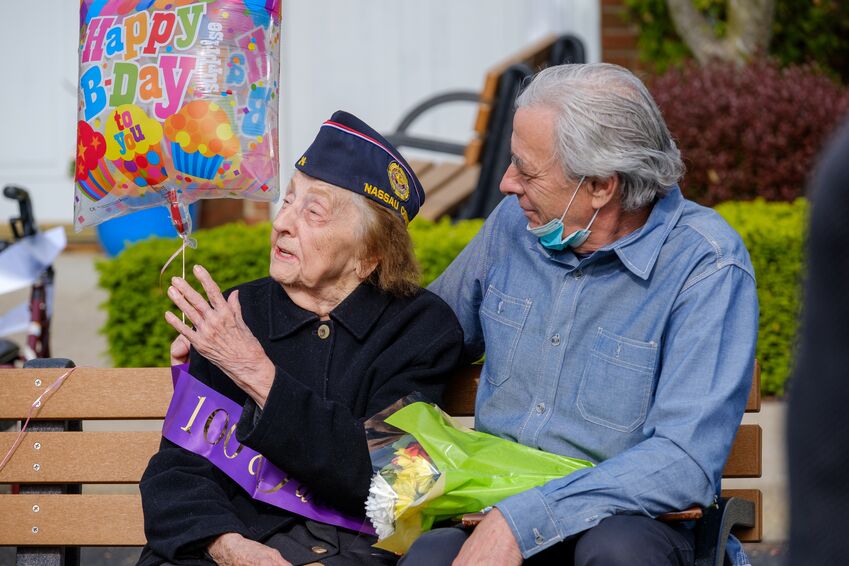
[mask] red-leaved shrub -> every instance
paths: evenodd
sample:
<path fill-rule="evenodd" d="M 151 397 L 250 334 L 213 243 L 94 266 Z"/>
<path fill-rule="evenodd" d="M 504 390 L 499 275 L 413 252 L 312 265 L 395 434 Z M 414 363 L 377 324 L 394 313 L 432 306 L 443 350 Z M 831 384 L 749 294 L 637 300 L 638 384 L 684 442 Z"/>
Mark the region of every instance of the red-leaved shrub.
<path fill-rule="evenodd" d="M 796 66 L 782 69 L 769 61 L 759 61 L 742 68 L 731 65 L 714 65 L 703 68 L 693 65 L 671 71 L 650 81 L 650 88 L 682 153 L 687 169 L 681 188 L 687 196 L 709 206 L 726 200 L 748 200 L 759 196 L 769 200 L 790 201 L 803 194 L 806 180 L 824 143 L 849 110 L 849 89 L 839 85 L 810 66 Z"/>

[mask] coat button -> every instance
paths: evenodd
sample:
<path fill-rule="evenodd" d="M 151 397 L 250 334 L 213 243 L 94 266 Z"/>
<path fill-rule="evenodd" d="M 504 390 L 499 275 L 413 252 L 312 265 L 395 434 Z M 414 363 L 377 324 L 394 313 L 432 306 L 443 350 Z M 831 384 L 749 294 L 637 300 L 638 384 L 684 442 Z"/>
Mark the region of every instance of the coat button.
<path fill-rule="evenodd" d="M 328 552 L 328 549 L 325 547 L 320 545 L 316 545 L 311 547 L 311 551 L 316 554 L 320 554 L 318 555 L 324 554 Z"/>
<path fill-rule="evenodd" d="M 319 338 L 323 340 L 329 337 L 330 333 L 330 329 L 328 325 L 326 324 L 321 324 L 318 328 L 317 333 Z"/>

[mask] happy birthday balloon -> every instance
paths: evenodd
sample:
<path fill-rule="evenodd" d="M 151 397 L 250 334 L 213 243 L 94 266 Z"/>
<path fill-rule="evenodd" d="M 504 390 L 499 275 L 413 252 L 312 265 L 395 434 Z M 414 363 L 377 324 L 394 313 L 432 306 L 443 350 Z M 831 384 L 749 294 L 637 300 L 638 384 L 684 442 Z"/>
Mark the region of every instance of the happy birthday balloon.
<path fill-rule="evenodd" d="M 273 202 L 279 196 L 278 131 L 280 0 L 81 0 L 79 58 L 80 63 L 75 210 L 75 230 L 142 208 L 167 205 L 173 211 L 175 198 L 181 208 L 202 198 L 243 198 Z"/>

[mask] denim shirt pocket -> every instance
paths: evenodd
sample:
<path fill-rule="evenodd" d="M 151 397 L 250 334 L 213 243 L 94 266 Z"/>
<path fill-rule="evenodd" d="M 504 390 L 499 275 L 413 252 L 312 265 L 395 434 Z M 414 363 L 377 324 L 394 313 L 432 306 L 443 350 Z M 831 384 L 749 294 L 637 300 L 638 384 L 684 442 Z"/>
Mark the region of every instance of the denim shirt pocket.
<path fill-rule="evenodd" d="M 497 386 L 503 384 L 510 376 L 513 359 L 520 336 L 533 301 L 528 298 L 519 298 L 513 297 L 496 289 L 493 285 L 489 285 L 480 307 L 481 320 L 487 345 L 486 350 L 486 377 L 490 384 Z"/>
<path fill-rule="evenodd" d="M 640 341 L 619 336 L 599 327 L 598 332 L 580 383 L 577 398 L 578 409 L 585 420 L 620 432 L 632 432 L 645 422 L 657 360 L 657 343 Z"/>

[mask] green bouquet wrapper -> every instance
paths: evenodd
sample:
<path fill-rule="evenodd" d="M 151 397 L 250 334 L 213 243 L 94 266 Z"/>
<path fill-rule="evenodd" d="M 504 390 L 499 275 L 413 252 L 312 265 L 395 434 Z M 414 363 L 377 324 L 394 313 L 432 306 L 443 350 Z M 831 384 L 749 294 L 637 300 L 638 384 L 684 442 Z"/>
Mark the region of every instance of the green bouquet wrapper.
<path fill-rule="evenodd" d="M 434 405 L 413 399 L 402 400 L 390 409 L 403 405 L 401 409 L 383 412 L 366 423 L 373 466 L 375 473 L 366 506 L 366 512 L 378 532 L 379 541 L 375 546 L 402 555 L 418 537 L 435 523 L 486 509 L 508 497 L 593 465 L 588 461 L 552 454 L 464 427 Z"/>

